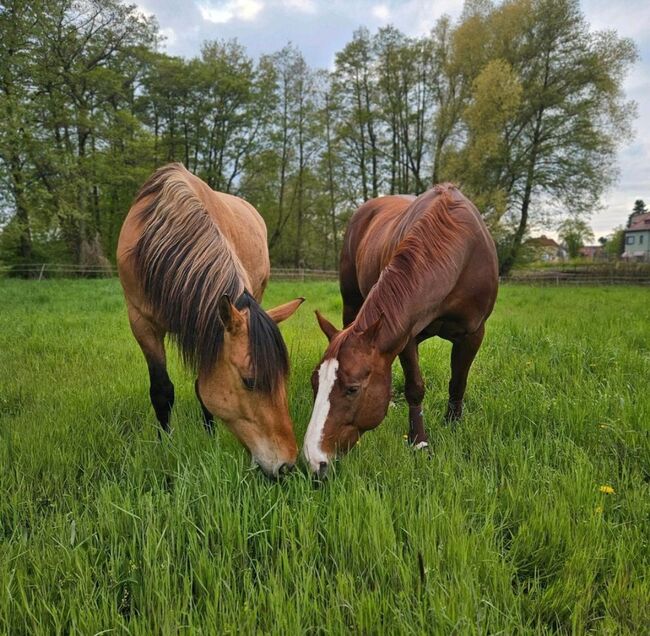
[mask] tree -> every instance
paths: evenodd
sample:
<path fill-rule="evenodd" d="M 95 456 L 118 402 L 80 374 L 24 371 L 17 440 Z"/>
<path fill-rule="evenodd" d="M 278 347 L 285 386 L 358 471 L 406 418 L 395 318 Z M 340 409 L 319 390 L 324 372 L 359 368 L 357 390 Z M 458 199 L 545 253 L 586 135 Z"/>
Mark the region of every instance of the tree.
<path fill-rule="evenodd" d="M 612 234 L 607 237 L 604 247 L 606 253 L 610 259 L 619 259 L 625 250 L 625 230 L 621 227 L 617 227 Z"/>
<path fill-rule="evenodd" d="M 199 57 L 184 60 L 158 51 L 156 25 L 120 0 L 9 0 L 0 7 L 0 201 L 2 216 L 2 259 L 11 262 L 32 262 L 59 248 L 56 258 L 92 263 L 113 252 L 122 219 L 137 188 L 154 168 L 167 161 L 180 161 L 217 190 L 239 194 L 257 206 L 267 223 L 272 261 L 277 264 L 336 266 L 341 230 L 354 209 L 366 199 L 385 193 L 419 193 L 439 181 L 455 181 L 479 205 L 497 244 L 502 273 L 507 273 L 518 257 L 522 241 L 540 210 L 549 218 L 564 208 L 575 219 L 587 217 L 605 186 L 616 176 L 614 161 L 617 144 L 627 136 L 634 109 L 621 92 L 625 75 L 636 56 L 635 45 L 611 32 L 590 32 L 576 0 L 468 0 L 457 23 L 443 16 L 428 35 L 410 39 L 392 26 L 373 34 L 361 28 L 337 54 L 333 72 L 312 70 L 294 45 L 255 61 L 237 41 L 206 42 Z M 646 210 L 639 199 L 634 211 Z"/>
<path fill-rule="evenodd" d="M 637 56 L 636 48 L 630 40 L 618 37 L 614 32 L 590 32 L 576 0 L 514 0 L 491 11 L 468 19 L 482 21 L 486 26 L 483 44 L 486 59 L 502 59 L 509 63 L 521 86 L 522 101 L 506 125 L 503 135 L 504 153 L 498 166 L 486 175 L 483 187 L 487 191 L 502 188 L 507 196 L 505 217 L 509 236 L 500 269 L 504 275 L 512 268 L 529 225 L 534 202 L 543 203 L 547 210 L 569 206 L 574 214 L 588 214 L 604 189 L 617 176 L 614 166 L 616 147 L 630 132 L 630 121 L 634 114 L 634 106 L 625 100 L 622 88 L 627 69 Z"/>
<path fill-rule="evenodd" d="M 560 238 L 566 245 L 570 258 L 575 258 L 579 256 L 580 248 L 584 246 L 586 242 L 594 240 L 593 232 L 585 221 L 576 217 L 565 219 L 558 228 L 558 234 Z"/>
<path fill-rule="evenodd" d="M 374 73 L 375 55 L 368 29 L 362 28 L 354 32 L 353 39 L 341 52 L 337 53 L 333 78 L 333 93 L 340 106 L 340 122 L 338 128 L 338 134 L 344 142 L 353 168 L 360 179 L 361 195 L 363 200 L 378 196 L 381 185 L 381 155 L 378 124 L 377 101 L 377 79 Z"/>
<path fill-rule="evenodd" d="M 467 140 L 463 148 L 449 155 L 447 171 L 462 175 L 461 183 L 465 192 L 474 202 L 481 211 L 491 227 L 496 228 L 508 205 L 508 193 L 507 166 L 510 158 L 508 141 L 509 125 L 522 102 L 522 87 L 518 77 L 508 62 L 499 58 L 487 63 L 473 83 L 472 97 L 462 116 L 467 128 Z"/>
<path fill-rule="evenodd" d="M 645 202 L 641 199 L 637 199 L 634 204 L 632 212 L 629 216 L 626 227 L 629 228 L 632 224 L 636 216 L 642 214 L 646 213 L 648 211 L 646 207 Z"/>

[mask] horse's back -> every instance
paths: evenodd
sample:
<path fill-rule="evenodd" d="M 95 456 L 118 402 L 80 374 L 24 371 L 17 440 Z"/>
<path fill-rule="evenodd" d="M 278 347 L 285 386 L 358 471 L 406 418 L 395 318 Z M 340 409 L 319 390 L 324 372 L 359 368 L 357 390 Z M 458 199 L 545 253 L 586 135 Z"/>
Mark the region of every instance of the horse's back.
<path fill-rule="evenodd" d="M 214 191 L 202 180 L 188 171 L 180 164 L 173 164 L 162 169 L 181 176 L 186 181 L 192 192 L 200 201 L 203 209 L 217 229 L 226 239 L 233 252 L 241 262 L 250 283 L 250 293 L 260 301 L 270 275 L 270 263 L 268 253 L 266 227 L 262 218 L 252 205 L 236 196 Z M 117 246 L 117 262 L 119 275 L 128 301 L 138 306 L 143 306 L 142 288 L 135 269 L 133 259 L 134 251 L 145 229 L 147 220 L 143 215 L 155 194 L 149 194 L 142 197 L 138 196 L 129 211 L 122 226 Z M 156 176 L 156 172 L 143 188 Z"/>
<path fill-rule="evenodd" d="M 340 262 L 341 282 L 342 292 L 350 280 L 359 288 L 364 297 L 376 281 L 391 255 L 395 237 L 395 227 L 408 207 L 416 198 L 411 195 L 389 195 L 368 200 L 355 211 L 346 229 Z"/>
<path fill-rule="evenodd" d="M 444 191 L 451 205 L 449 218 L 458 228 L 459 236 L 453 256 L 455 273 L 448 295 L 440 309 L 441 313 L 450 314 L 457 311 L 466 315 L 468 324 L 472 325 L 485 319 L 490 313 L 495 302 L 498 284 L 498 272 L 496 252 L 493 240 L 479 212 L 470 200 L 465 197 L 459 189 L 448 183 L 431 189 L 416 198 L 402 195 L 381 197 L 367 201 L 354 214 L 347 229 L 341 258 L 340 279 L 342 292 L 356 288 L 363 297 L 367 296 L 405 237 L 417 230 L 416 225 Z M 430 256 L 434 260 L 437 255 L 433 250 Z M 431 284 L 435 286 L 439 282 L 432 279 Z"/>

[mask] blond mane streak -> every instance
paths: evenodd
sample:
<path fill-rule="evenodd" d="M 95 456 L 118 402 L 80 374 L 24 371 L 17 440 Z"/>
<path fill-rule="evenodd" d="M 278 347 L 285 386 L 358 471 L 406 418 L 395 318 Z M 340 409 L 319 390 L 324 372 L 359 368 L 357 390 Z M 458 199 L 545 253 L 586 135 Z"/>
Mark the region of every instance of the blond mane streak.
<path fill-rule="evenodd" d="M 185 362 L 193 368 L 208 369 L 215 363 L 223 337 L 223 326 L 218 316 L 218 300 L 226 293 L 234 304 L 244 291 L 246 278 L 240 261 L 233 252 L 229 242 L 221 233 L 187 179 L 187 172 L 181 164 L 171 164 L 158 170 L 143 186 L 136 198 L 135 204 L 149 198 L 140 213 L 144 223 L 144 230 L 134 249 L 135 264 L 142 278 L 146 297 L 154 313 L 177 343 Z"/>
<path fill-rule="evenodd" d="M 454 256 L 464 243 L 466 231 L 464 225 L 452 213 L 454 209 L 468 204 L 454 185 L 446 183 L 437 185 L 424 196 L 417 199 L 407 211 L 396 230 L 401 239 L 392 257 L 366 298 L 354 324 L 355 330 L 364 331 L 383 314 L 393 333 L 407 330 L 408 312 L 404 312 L 404 302 L 416 293 L 426 279 L 430 281 L 443 276 L 456 275 L 459 265 Z"/>

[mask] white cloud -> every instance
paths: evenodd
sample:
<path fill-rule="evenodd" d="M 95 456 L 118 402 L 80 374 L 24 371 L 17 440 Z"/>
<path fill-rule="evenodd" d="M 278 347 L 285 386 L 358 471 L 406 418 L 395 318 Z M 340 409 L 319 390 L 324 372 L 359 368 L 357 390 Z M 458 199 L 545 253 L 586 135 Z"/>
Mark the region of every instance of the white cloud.
<path fill-rule="evenodd" d="M 202 18 L 207 21 L 218 24 L 228 23 L 233 20 L 250 21 L 254 20 L 264 7 L 263 2 L 256 0 L 226 0 L 225 2 L 221 2 L 216 5 L 203 3 L 199 5 L 199 10 Z"/>
<path fill-rule="evenodd" d="M 165 44 L 169 45 L 173 45 L 176 43 L 177 39 L 176 33 L 172 27 L 166 27 L 160 29 L 160 33 L 165 39 Z"/>
<path fill-rule="evenodd" d="M 280 4 L 284 7 L 289 9 L 293 9 L 303 13 L 307 13 L 311 14 L 316 13 L 317 9 L 316 2 L 313 0 L 281 0 Z"/>
<path fill-rule="evenodd" d="M 143 18 L 148 19 L 155 16 L 154 12 L 147 8 L 142 2 L 137 2 L 139 3 L 135 3 L 135 12 Z"/>
<path fill-rule="evenodd" d="M 381 21 L 385 22 L 389 20 L 391 15 L 390 8 L 385 4 L 381 4 L 379 5 L 375 5 L 372 9 L 372 15 Z"/>

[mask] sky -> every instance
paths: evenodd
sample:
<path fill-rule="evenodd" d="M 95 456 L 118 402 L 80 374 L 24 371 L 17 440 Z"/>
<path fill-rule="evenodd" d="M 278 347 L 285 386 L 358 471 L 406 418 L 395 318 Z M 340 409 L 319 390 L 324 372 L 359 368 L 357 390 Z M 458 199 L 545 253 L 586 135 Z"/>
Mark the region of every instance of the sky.
<path fill-rule="evenodd" d="M 464 0 L 158 0 L 137 0 L 136 4 L 143 13 L 156 16 L 162 33 L 166 39 L 161 48 L 170 54 L 191 57 L 199 55 L 201 44 L 206 40 L 237 38 L 253 57 L 277 51 L 290 41 L 299 48 L 310 65 L 317 68 L 332 68 L 335 54 L 349 42 L 355 29 L 362 25 L 373 31 L 390 23 L 410 36 L 426 34 L 443 13 L 455 18 L 461 13 Z M 622 36 L 633 38 L 638 48 L 640 58 L 625 80 L 625 90 L 628 97 L 637 103 L 638 116 L 634 123 L 634 139 L 622 145 L 618 154 L 619 180 L 602 196 L 600 208 L 594 211 L 590 221 L 596 237 L 607 235 L 615 227 L 625 224 L 635 199 L 642 198 L 650 206 L 650 3 L 646 0 L 580 0 L 583 11 L 593 30 L 614 29 Z"/>

